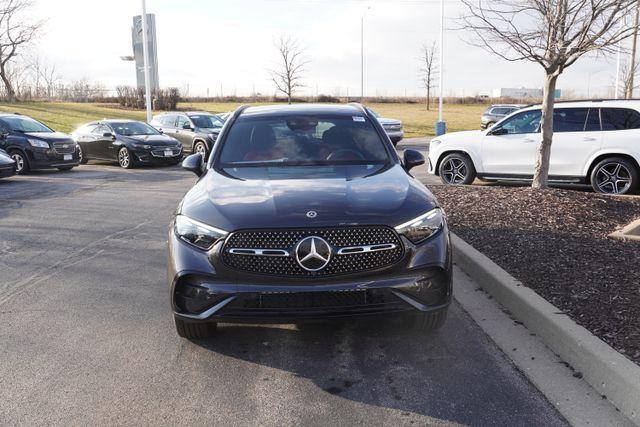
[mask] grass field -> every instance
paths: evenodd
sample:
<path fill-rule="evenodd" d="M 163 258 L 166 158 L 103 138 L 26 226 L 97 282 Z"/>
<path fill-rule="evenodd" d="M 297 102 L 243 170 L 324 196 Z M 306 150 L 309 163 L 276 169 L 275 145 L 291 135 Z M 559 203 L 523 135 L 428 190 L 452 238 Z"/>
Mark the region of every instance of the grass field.
<path fill-rule="evenodd" d="M 41 121 L 57 131 L 70 132 L 80 125 L 89 121 L 114 118 L 145 120 L 145 111 L 121 109 L 115 104 L 101 104 L 46 102 L 28 102 L 11 104 L 0 103 L 0 111 L 16 113 L 27 115 Z M 434 135 L 434 124 L 437 119 L 437 108 L 427 111 L 424 104 L 367 104 L 384 117 L 396 118 L 403 121 L 405 129 L 406 137 L 430 136 Z M 478 104 L 472 105 L 445 104 L 444 115 L 448 132 L 466 130 L 478 129 L 481 114 L 487 106 Z M 238 107 L 240 103 L 180 103 L 179 110 L 201 110 L 213 112 L 224 112 L 233 110 Z"/>

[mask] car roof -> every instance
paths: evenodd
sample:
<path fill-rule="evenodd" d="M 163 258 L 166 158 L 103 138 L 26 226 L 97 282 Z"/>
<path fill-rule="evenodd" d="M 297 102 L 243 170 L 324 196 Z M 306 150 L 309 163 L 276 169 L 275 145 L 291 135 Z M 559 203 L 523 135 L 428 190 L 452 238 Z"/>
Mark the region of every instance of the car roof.
<path fill-rule="evenodd" d="M 632 108 L 640 111 L 640 99 L 635 99 L 627 100 L 621 99 L 617 100 L 597 99 L 592 100 L 556 101 L 554 107 L 555 108 L 566 108 L 593 107 L 591 108 L 600 107 L 616 107 L 620 108 L 625 107 Z M 525 107 L 527 109 L 534 109 L 541 108 L 541 104 L 531 104 Z"/>
<path fill-rule="evenodd" d="M 155 115 L 155 117 L 157 117 L 165 115 L 172 115 L 183 114 L 188 116 L 193 115 L 216 115 L 221 113 L 215 113 L 204 111 L 166 111 L 168 112 L 163 112 Z"/>
<path fill-rule="evenodd" d="M 243 110 L 241 114 L 243 116 L 248 115 L 255 116 L 299 114 L 326 114 L 350 116 L 354 114 L 363 114 L 364 112 L 361 106 L 356 104 L 281 104 L 279 105 L 250 106 Z"/>

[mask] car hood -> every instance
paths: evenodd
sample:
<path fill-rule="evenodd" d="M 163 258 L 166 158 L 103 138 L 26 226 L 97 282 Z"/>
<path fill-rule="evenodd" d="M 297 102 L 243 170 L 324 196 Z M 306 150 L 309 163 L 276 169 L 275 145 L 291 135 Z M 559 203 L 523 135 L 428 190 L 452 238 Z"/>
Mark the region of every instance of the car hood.
<path fill-rule="evenodd" d="M 201 133 L 210 134 L 212 133 L 219 134 L 222 128 L 221 127 L 217 127 L 215 128 L 198 128 L 197 131 Z"/>
<path fill-rule="evenodd" d="M 158 135 L 150 135 L 128 136 L 118 136 L 125 142 L 140 143 L 153 146 L 161 146 L 174 145 L 179 144 L 177 140 L 167 135 L 162 134 Z"/>
<path fill-rule="evenodd" d="M 476 138 L 484 136 L 485 131 L 464 131 L 448 133 L 437 137 L 432 138 L 435 140 L 439 140 L 444 143 L 449 142 L 455 142 L 472 140 Z"/>
<path fill-rule="evenodd" d="M 402 123 L 400 120 L 387 118 L 378 118 L 378 122 L 379 121 L 381 125 L 385 125 L 402 124 Z"/>
<path fill-rule="evenodd" d="M 31 138 L 38 139 L 49 142 L 73 142 L 73 138 L 69 135 L 64 133 L 58 132 L 47 133 L 45 132 L 28 132 L 23 134 Z"/>
<path fill-rule="evenodd" d="M 411 220 L 436 206 L 435 198 L 421 183 L 408 175 L 400 165 L 394 165 L 366 177 L 348 178 L 346 173 L 324 179 L 312 174 L 304 178 L 286 179 L 258 179 L 242 180 L 211 170 L 187 193 L 179 209 L 181 213 L 204 223 L 229 231 L 252 228 L 286 228 L 376 224 L 395 226 Z M 314 210 L 318 216 L 309 219 L 306 214 Z"/>

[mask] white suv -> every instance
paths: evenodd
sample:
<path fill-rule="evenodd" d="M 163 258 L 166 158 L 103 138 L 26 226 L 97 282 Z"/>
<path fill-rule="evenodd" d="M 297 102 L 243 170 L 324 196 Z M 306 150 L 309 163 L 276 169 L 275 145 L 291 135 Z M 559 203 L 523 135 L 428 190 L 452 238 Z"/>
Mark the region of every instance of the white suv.
<path fill-rule="evenodd" d="M 638 188 L 640 169 L 640 101 L 581 101 L 557 103 L 554 110 L 554 131 L 550 162 L 549 181 L 557 183 L 588 183 L 598 192 L 613 194 L 623 194 L 632 192 Z M 538 105 L 524 108 L 504 118 L 487 131 L 456 132 L 437 137 L 431 141 L 429 152 L 429 173 L 440 176 L 445 184 L 471 184 L 476 177 L 490 181 L 506 180 L 528 181 L 532 179 L 537 150 L 541 137 L 539 126 L 541 111 Z"/>

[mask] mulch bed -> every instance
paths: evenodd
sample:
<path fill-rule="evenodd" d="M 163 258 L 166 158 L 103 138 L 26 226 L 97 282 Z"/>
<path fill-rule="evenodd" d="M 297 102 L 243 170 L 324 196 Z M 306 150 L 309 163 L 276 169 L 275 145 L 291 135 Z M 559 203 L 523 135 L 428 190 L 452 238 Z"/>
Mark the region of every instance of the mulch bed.
<path fill-rule="evenodd" d="M 554 189 L 542 191 L 519 187 L 479 186 L 449 187 L 437 185 L 429 187 L 446 210 L 451 230 L 568 315 L 577 322 L 633 361 L 640 364 L 640 242 L 611 239 L 608 234 L 640 217 L 640 197 L 615 197 L 586 192 Z"/>

